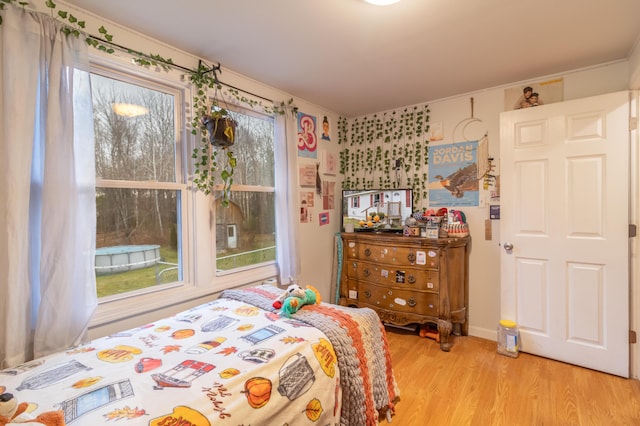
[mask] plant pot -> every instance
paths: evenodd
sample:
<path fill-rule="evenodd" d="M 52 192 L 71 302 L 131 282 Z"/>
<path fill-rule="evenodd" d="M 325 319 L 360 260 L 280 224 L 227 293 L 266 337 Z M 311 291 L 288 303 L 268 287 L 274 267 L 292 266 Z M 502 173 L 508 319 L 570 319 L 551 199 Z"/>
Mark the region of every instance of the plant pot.
<path fill-rule="evenodd" d="M 231 117 L 205 117 L 203 121 L 207 128 L 209 135 L 209 141 L 212 145 L 220 147 L 228 147 L 234 144 L 235 140 L 235 135 L 237 123 Z"/>

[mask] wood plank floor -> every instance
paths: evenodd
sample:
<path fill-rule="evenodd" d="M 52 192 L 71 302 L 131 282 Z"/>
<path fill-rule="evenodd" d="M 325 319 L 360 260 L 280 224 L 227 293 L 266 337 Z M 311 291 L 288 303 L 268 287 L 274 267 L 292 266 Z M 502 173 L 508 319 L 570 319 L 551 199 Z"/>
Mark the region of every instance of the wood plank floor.
<path fill-rule="evenodd" d="M 387 333 L 396 379 L 401 392 L 391 424 L 400 426 L 497 425 L 513 426 L 526 425 L 640 425 L 640 381 L 623 378 L 523 353 L 516 359 L 497 354 L 495 342 L 471 336 L 454 336 L 454 344 L 450 353 L 442 352 L 434 340 L 419 337 L 414 333 L 388 328 Z M 381 420 L 382 425 L 388 424 L 386 420 Z"/>

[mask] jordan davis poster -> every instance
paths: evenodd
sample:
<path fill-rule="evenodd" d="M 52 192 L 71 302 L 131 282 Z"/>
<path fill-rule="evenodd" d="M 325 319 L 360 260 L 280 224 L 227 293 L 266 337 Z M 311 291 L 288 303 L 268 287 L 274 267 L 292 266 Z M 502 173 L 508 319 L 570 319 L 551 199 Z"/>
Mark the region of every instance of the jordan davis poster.
<path fill-rule="evenodd" d="M 479 186 L 477 158 L 478 141 L 468 141 L 442 145 L 430 145 L 429 150 L 429 207 L 445 207 L 478 206 L 479 200 Z"/>

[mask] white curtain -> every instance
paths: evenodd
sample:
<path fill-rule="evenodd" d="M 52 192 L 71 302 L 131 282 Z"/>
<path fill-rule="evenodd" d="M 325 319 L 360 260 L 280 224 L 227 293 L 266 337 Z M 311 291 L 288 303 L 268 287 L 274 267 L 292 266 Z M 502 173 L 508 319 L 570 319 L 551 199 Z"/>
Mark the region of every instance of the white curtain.
<path fill-rule="evenodd" d="M 61 24 L 47 16 L 5 4 L 0 32 L 0 168 L 0 197 L 3 205 L 0 209 L 0 367 L 8 367 L 80 343 L 85 337 L 89 320 L 97 304 L 94 269 L 95 237 L 95 173 L 93 125 L 87 47 L 83 37 L 66 36 L 61 33 Z"/>
<path fill-rule="evenodd" d="M 275 159 L 276 169 L 275 173 L 276 187 L 276 241 L 279 285 L 287 285 L 292 282 L 298 282 L 300 271 L 300 262 L 298 246 L 298 229 L 299 215 L 297 157 L 297 136 L 295 115 L 287 108 L 286 114 L 276 115 L 275 142 Z"/>

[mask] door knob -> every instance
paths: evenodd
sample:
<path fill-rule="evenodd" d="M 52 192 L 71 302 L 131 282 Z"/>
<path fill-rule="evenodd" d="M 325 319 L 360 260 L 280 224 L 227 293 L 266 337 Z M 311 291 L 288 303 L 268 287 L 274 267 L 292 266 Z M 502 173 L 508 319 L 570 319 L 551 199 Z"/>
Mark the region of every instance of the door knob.
<path fill-rule="evenodd" d="M 508 242 L 503 244 L 503 247 L 508 254 L 511 254 L 513 249 L 513 244 Z"/>

